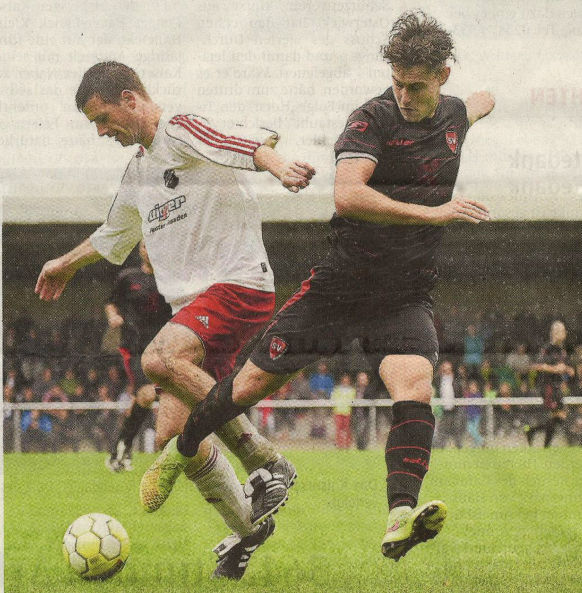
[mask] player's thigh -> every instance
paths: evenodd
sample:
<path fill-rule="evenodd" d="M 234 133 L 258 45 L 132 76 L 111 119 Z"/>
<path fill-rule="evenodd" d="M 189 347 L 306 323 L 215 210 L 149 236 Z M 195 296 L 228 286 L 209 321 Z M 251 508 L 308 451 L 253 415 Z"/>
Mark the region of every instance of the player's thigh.
<path fill-rule="evenodd" d="M 205 353 L 203 344 L 200 338 L 192 329 L 180 324 L 168 322 L 162 328 L 146 348 L 142 356 L 142 365 L 146 373 L 151 376 L 161 374 L 172 368 L 172 362 L 177 359 L 183 359 L 198 366 L 204 358 Z"/>
<path fill-rule="evenodd" d="M 250 406 L 255 404 L 274 392 L 290 380 L 294 373 L 286 373 L 276 374 L 265 371 L 257 366 L 252 361 L 248 360 L 237 374 L 233 383 L 233 392 L 232 397 L 234 402 L 242 406 Z"/>
<path fill-rule="evenodd" d="M 391 396 L 395 401 L 410 399 L 420 401 L 431 401 L 433 370 L 438 358 L 438 342 L 431 309 L 423 303 L 410 305 L 378 317 L 374 325 L 365 337 L 365 351 L 376 355 L 377 360 L 381 361 L 379 365 L 379 373 Z"/>

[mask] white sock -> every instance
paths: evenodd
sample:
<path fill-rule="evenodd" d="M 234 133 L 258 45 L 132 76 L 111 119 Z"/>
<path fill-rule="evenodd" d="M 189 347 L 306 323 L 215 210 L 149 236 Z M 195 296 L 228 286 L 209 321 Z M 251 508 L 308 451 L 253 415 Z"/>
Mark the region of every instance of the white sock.
<path fill-rule="evenodd" d="M 250 518 L 251 510 L 251 500 L 244 495 L 243 488 L 236 475 L 233 467 L 216 445 L 212 445 L 209 456 L 203 466 L 198 468 L 193 471 L 186 468 L 184 473 L 197 487 L 204 498 L 217 510 L 231 530 L 241 536 L 249 535 L 253 530 Z"/>

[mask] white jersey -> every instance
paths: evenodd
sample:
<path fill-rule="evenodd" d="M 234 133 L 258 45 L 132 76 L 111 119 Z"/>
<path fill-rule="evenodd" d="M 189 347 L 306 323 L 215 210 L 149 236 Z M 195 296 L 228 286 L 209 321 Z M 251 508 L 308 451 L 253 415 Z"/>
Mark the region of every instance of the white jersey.
<path fill-rule="evenodd" d="M 147 150 L 142 147 L 129 163 L 105 223 L 90 236 L 91 244 L 103 257 L 116 264 L 123 263 L 133 248 L 143 236 L 154 271 L 157 287 L 175 313 L 215 283 L 231 283 L 263 291 L 274 291 L 274 280 L 262 239 L 261 221 L 257 198 L 241 169 L 256 170 L 253 158 L 254 151 L 269 138 L 278 139 L 276 132 L 262 128 L 253 129 L 241 126 L 219 131 L 203 117 L 191 115 L 176 115 L 169 119 L 162 114 L 153 142 Z"/>

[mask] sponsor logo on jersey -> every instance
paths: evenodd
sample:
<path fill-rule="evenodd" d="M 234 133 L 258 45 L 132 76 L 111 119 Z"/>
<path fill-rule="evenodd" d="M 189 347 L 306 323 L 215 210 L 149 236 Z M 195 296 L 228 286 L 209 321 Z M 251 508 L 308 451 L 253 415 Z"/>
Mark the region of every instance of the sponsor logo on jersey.
<path fill-rule="evenodd" d="M 455 131 L 449 130 L 450 131 L 446 131 L 446 139 L 447 145 L 451 151 L 455 154 L 457 153 L 458 141 L 457 133 Z"/>
<path fill-rule="evenodd" d="M 279 358 L 287 351 L 288 345 L 281 337 L 274 336 L 271 341 L 269 351 L 270 357 L 273 361 Z"/>
<path fill-rule="evenodd" d="M 357 131 L 362 132 L 366 130 L 369 125 L 369 123 L 364 121 L 354 121 L 350 123 L 349 123 L 347 127 L 348 129 Z"/>
<path fill-rule="evenodd" d="M 210 328 L 209 327 L 209 316 L 204 315 L 198 315 L 194 317 L 203 324 L 206 329 Z"/>
<path fill-rule="evenodd" d="M 186 196 L 182 195 L 175 198 L 173 198 L 162 204 L 156 204 L 152 210 L 151 209 L 148 215 L 148 222 L 163 221 L 169 217 L 170 213 L 182 207 L 186 200 Z"/>
<path fill-rule="evenodd" d="M 394 139 L 387 141 L 387 145 L 390 146 L 408 146 L 413 145 L 415 141 L 411 139 L 399 138 L 398 139 Z"/>
<path fill-rule="evenodd" d="M 163 175 L 165 186 L 171 189 L 175 189 L 179 182 L 179 179 L 175 172 L 174 168 L 165 170 Z"/>
<path fill-rule="evenodd" d="M 134 291 L 138 291 L 141 290 L 142 286 L 142 284 L 138 283 L 131 283 L 130 288 L 130 290 Z"/>
<path fill-rule="evenodd" d="M 140 158 L 144 156 L 145 152 L 145 150 L 143 146 L 140 146 L 135 156 L 136 158 Z"/>

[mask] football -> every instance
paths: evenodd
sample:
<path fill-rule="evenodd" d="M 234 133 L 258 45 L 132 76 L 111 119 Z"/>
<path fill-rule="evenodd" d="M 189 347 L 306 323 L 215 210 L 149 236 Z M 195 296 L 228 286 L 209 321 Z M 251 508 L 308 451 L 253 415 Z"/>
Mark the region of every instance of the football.
<path fill-rule="evenodd" d="M 81 577 L 88 580 L 105 580 L 120 571 L 124 566 L 129 556 L 130 548 L 129 536 L 119 521 L 105 514 L 99 513 L 90 513 L 77 518 L 67 529 L 64 536 L 62 548 L 65 559 L 70 568 Z"/>

